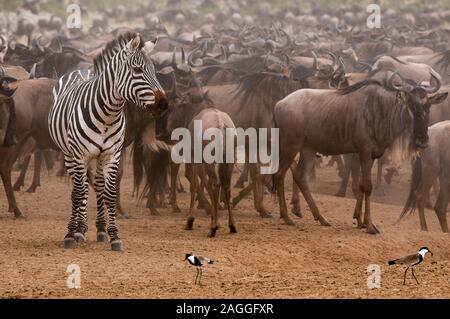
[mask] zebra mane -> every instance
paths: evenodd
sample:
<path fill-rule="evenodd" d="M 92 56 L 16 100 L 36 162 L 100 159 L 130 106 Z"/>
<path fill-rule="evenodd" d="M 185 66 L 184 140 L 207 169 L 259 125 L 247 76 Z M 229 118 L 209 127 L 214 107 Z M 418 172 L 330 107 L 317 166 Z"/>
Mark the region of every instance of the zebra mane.
<path fill-rule="evenodd" d="M 94 62 L 94 74 L 97 75 L 104 71 L 107 65 L 111 60 L 119 51 L 125 47 L 127 43 L 133 39 L 138 33 L 130 31 L 120 35 L 115 39 L 107 43 L 104 49 L 99 55 L 95 57 Z M 139 49 L 142 49 L 144 45 L 144 41 L 141 41 Z"/>

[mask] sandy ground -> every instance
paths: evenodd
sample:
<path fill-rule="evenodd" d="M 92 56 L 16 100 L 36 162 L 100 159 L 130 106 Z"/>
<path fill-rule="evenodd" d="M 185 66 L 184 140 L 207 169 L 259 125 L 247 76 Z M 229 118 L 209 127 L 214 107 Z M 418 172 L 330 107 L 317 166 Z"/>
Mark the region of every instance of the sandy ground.
<path fill-rule="evenodd" d="M 8 213 L 4 191 L 0 187 L 0 270 L 0 297 L 7 298 L 113 297 L 162 298 L 390 298 L 450 298 L 450 235 L 441 232 L 433 211 L 427 211 L 430 232 L 420 232 L 417 214 L 412 216 L 399 225 L 393 225 L 406 195 L 410 173 L 405 172 L 386 188 L 387 196 L 374 196 L 373 211 L 374 221 L 382 232 L 374 237 L 356 228 L 352 218 L 354 203 L 352 198 L 338 198 L 333 196 L 339 182 L 335 169 L 323 168 L 318 172 L 318 179 L 314 186 L 317 203 L 322 212 L 332 223 L 332 227 L 320 227 L 313 219 L 309 211 L 305 208 L 303 220 L 293 216 L 297 226 L 283 225 L 278 217 L 278 206 L 273 198 L 267 197 L 266 202 L 275 217 L 261 220 L 252 208 L 252 200 L 246 198 L 235 210 L 238 234 L 228 234 L 226 214 L 222 214 L 221 225 L 216 238 L 207 238 L 209 219 L 202 210 L 198 213 L 193 232 L 183 230 L 188 199 L 188 194 L 181 194 L 178 202 L 184 213 L 175 214 L 168 209 L 161 210 L 161 216 L 150 216 L 143 203 L 137 204 L 131 194 L 132 184 L 131 169 L 127 167 L 123 188 L 123 203 L 132 218 L 119 221 L 119 230 L 124 243 L 124 252 L 111 252 L 109 244 L 96 243 L 94 197 L 91 191 L 88 216 L 90 228 L 87 243 L 72 250 L 63 250 L 62 245 L 70 210 L 70 187 L 67 180 L 55 177 L 53 172 L 43 174 L 42 185 L 34 195 L 19 191 L 17 197 L 20 207 L 27 216 L 26 220 L 16 220 Z M 435 254 L 415 269 L 420 286 L 409 275 L 406 287 L 402 285 L 403 267 L 386 265 L 388 260 L 414 252 L 421 246 L 428 246 Z M 205 255 L 217 261 L 204 269 L 203 286 L 194 286 L 195 270 L 184 261 L 184 254 L 193 251 Z M 68 289 L 66 285 L 68 264 L 79 264 L 81 271 L 81 289 Z M 381 272 L 381 289 L 368 289 L 367 285 L 369 264 L 379 264 Z M 31 183 L 27 178 L 26 187 Z"/>

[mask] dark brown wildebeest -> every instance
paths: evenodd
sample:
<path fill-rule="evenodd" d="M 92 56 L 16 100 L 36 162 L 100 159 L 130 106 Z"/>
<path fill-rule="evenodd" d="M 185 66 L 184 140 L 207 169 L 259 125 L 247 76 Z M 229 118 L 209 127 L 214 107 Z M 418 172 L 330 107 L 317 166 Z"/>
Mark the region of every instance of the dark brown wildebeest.
<path fill-rule="evenodd" d="M 410 149 L 419 149 L 427 146 L 428 113 L 431 105 L 439 103 L 447 97 L 447 93 L 428 96 L 439 90 L 440 80 L 432 73 L 429 87 L 420 86 L 409 80 L 405 80 L 396 73 L 388 71 L 378 79 L 371 78 L 341 90 L 315 90 L 305 89 L 296 91 L 277 103 L 275 107 L 275 120 L 280 130 L 280 142 L 279 170 L 273 177 L 279 200 L 281 216 L 288 225 L 293 223 L 288 216 L 284 192 L 284 177 L 297 153 L 300 153 L 301 159 L 294 173 L 294 178 L 311 210 L 314 218 L 323 225 L 330 226 L 329 222 L 321 215 L 310 192 L 306 177 L 313 165 L 317 153 L 332 155 L 351 153 L 359 153 L 362 178 L 356 203 L 354 215 L 359 228 L 366 227 L 368 233 L 375 234 L 379 232 L 377 228 L 372 222 L 370 208 L 370 196 L 372 191 L 371 170 L 374 160 L 382 156 L 385 150 L 402 134 L 408 134 L 411 140 Z M 365 209 L 364 222 L 362 218 L 362 202 L 365 201 Z M 399 84 L 394 82 L 397 76 L 401 80 Z"/>
<path fill-rule="evenodd" d="M 53 100 L 52 91 L 56 81 L 49 79 L 38 79 L 34 80 L 24 80 L 15 82 L 10 84 L 11 89 L 15 89 L 13 96 L 15 105 L 16 123 L 16 134 L 18 141 L 17 145 L 5 148 L 0 146 L 0 172 L 8 200 L 9 206 L 8 211 L 14 213 L 16 217 L 22 217 L 23 215 L 16 202 L 11 183 L 11 171 L 14 163 L 24 150 L 24 147 L 30 137 L 35 141 L 38 148 L 43 149 L 53 148 L 54 146 L 47 129 L 48 113 Z"/>
<path fill-rule="evenodd" d="M 440 189 L 434 209 L 438 218 L 441 228 L 443 232 L 449 232 L 447 221 L 447 209 L 450 198 L 450 121 L 446 120 L 435 124 L 428 129 L 429 139 L 428 148 L 421 150 L 420 155 L 413 160 L 413 165 L 410 192 L 400 216 L 399 221 L 418 208 L 421 229 L 427 232 L 428 228 L 426 222 L 424 209 L 429 191 L 438 177 L 440 184 Z"/>

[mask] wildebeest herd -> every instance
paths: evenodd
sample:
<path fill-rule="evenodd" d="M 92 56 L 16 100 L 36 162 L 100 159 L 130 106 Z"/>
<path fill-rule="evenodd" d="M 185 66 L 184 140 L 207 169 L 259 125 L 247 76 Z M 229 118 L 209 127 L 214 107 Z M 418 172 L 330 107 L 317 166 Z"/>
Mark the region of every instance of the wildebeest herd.
<path fill-rule="evenodd" d="M 180 212 L 177 201 L 180 165 L 171 161 L 172 131 L 181 127 L 193 130 L 194 121 L 201 120 L 204 128 L 279 129 L 279 170 L 271 176 L 260 174 L 260 163 L 245 163 L 235 188 L 243 188 L 235 198 L 231 197 L 231 177 L 237 166 L 229 163 L 186 163 L 185 175 L 190 184 L 191 199 L 186 229 L 192 229 L 197 203 L 211 215 L 210 237 L 215 236 L 218 226 L 218 211 L 223 203 L 228 212 L 230 233 L 238 232 L 232 210 L 248 193 L 253 193 L 254 208 L 262 218 L 271 217 L 263 202 L 268 192 L 277 193 L 282 221 L 292 224 L 285 198 L 285 175 L 289 169 L 294 176 L 292 214 L 302 217 L 299 194 L 303 195 L 315 219 L 325 226 L 331 226 L 314 201 L 307 182 L 315 175 L 316 163 L 321 157 L 331 156 L 331 163 L 337 163 L 342 185 L 337 195 L 344 196 L 350 177 L 356 201 L 354 213 L 358 228 L 365 228 L 370 235 L 380 232 L 371 218 L 372 166 L 378 160 L 376 188 L 383 189 L 383 168 L 387 168 L 384 180 L 389 182 L 400 166 L 412 165 L 411 189 L 401 217 L 418 207 L 421 229 L 426 230 L 424 207 L 431 204 L 430 189 L 433 185 L 438 198 L 434 207 L 443 232 L 449 232 L 446 217 L 450 182 L 447 140 L 450 116 L 449 84 L 450 45 L 450 10 L 424 12 L 383 10 L 380 28 L 368 28 L 368 14 L 363 6 L 347 6 L 333 9 L 315 6 L 275 9 L 249 1 L 239 7 L 232 1 L 218 4 L 205 0 L 198 7 L 217 6 L 217 10 L 203 15 L 196 9 L 179 6 L 179 1 L 170 1 L 165 11 L 143 5 L 137 9 L 112 8 L 92 20 L 92 28 L 67 29 L 61 19 L 40 11 L 38 1 L 30 1 L 17 13 L 0 13 L 0 171 L 10 211 L 17 218 L 24 216 L 13 192 L 22 188 L 32 153 L 35 161 L 31 193 L 39 186 L 42 165 L 61 165 L 57 175 L 69 174 L 73 183 L 72 210 L 64 245 L 67 249 L 85 241 L 88 184 L 95 189 L 97 200 L 97 241 L 106 241 L 108 233 L 113 251 L 123 249 L 115 222 L 116 215 L 127 218 L 120 202 L 120 187 L 126 148 L 131 148 L 135 195 L 146 199 L 151 214 L 159 214 L 157 206 L 168 197 L 173 211 Z M 113 27 L 112 21 L 134 21 L 140 27 Z M 20 162 L 20 175 L 13 185 L 10 172 Z M 256 15 L 242 15 L 246 6 L 258 8 Z"/>

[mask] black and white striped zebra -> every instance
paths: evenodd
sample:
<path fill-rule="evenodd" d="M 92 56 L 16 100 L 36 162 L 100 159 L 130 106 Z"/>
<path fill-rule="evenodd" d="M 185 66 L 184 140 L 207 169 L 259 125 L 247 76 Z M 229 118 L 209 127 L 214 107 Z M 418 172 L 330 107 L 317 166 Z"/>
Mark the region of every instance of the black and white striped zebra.
<path fill-rule="evenodd" d="M 89 162 L 93 159 L 97 160 L 94 186 L 97 198 L 97 241 L 106 241 L 106 230 L 110 236 L 112 250 L 122 250 L 122 245 L 115 222 L 116 208 L 116 180 L 124 138 L 125 127 L 124 102 L 131 102 L 144 109 L 149 109 L 156 118 L 167 108 L 167 101 L 164 91 L 156 78 L 153 63 L 145 56 L 154 48 L 154 43 L 150 41 L 144 43 L 139 35 L 134 33 L 127 33 L 110 42 L 103 51 L 94 61 L 94 71 L 76 71 L 62 77 L 54 88 L 54 103 L 49 115 L 49 126 L 51 137 L 64 154 L 65 164 L 73 183 L 72 198 L 72 213 L 68 226 L 68 232 L 64 240 L 64 248 L 74 247 L 76 242 L 84 242 L 87 229 L 87 216 L 88 182 L 87 173 Z M 105 206 L 108 214 L 108 226 L 105 215 Z"/>

